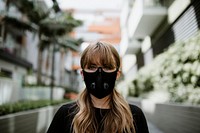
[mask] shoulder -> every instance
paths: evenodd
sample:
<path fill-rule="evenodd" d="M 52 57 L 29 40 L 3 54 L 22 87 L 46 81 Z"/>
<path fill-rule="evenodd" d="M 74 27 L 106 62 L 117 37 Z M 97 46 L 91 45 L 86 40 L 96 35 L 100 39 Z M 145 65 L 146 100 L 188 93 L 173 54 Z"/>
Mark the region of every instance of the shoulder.
<path fill-rule="evenodd" d="M 137 121 L 145 120 L 146 119 L 144 114 L 141 108 L 135 105 L 131 104 L 129 104 L 131 111 L 132 114 L 134 119 Z"/>
<path fill-rule="evenodd" d="M 77 105 L 75 101 L 71 101 L 71 102 L 66 103 L 62 105 L 61 106 L 58 110 L 57 113 L 64 113 L 67 114 L 65 113 L 69 114 L 75 111 L 77 107 Z"/>
<path fill-rule="evenodd" d="M 76 101 L 73 101 L 66 103 L 61 106 L 61 108 L 68 109 L 77 107 L 77 105 Z"/>
<path fill-rule="evenodd" d="M 138 106 L 131 104 L 129 104 L 132 114 L 139 114 L 143 113 L 141 109 L 141 108 L 138 107 Z"/>
<path fill-rule="evenodd" d="M 136 128 L 136 131 L 139 133 L 149 133 L 146 119 L 144 114 L 142 110 L 142 109 L 135 105 L 131 104 L 129 104 L 133 117 L 134 121 L 134 124 Z"/>

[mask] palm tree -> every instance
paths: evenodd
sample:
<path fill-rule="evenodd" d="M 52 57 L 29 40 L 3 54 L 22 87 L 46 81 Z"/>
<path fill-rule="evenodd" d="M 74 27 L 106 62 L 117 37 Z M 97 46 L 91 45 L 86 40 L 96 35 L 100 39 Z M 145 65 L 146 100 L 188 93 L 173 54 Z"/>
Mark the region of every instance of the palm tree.
<path fill-rule="evenodd" d="M 43 43 L 41 40 L 42 31 L 40 29 L 40 21 L 44 19 L 49 16 L 50 10 L 43 10 L 45 9 L 41 7 L 39 3 L 38 5 L 35 1 L 23 0 L 6 0 L 11 4 L 12 4 L 18 8 L 18 10 L 27 16 L 31 24 L 36 25 L 38 27 L 37 32 L 40 40 L 38 46 L 38 74 L 37 78 L 38 80 L 38 84 L 41 84 L 41 70 L 42 56 L 42 52 L 45 48 L 46 45 L 42 45 L 47 43 Z"/>
<path fill-rule="evenodd" d="M 52 0 L 54 4 L 52 8 L 47 10 L 42 10 L 44 9 L 40 6 L 41 5 L 36 3 L 36 1 L 18 0 L 10 0 L 10 2 L 16 6 L 22 13 L 26 14 L 30 21 L 36 25 L 38 26 L 39 45 L 38 46 L 38 69 L 37 78 L 38 84 L 41 84 L 41 74 L 42 58 L 42 54 L 45 48 L 49 47 L 49 45 L 53 45 L 54 48 L 56 43 L 58 45 L 61 47 L 68 47 L 74 49 L 76 49 L 76 44 L 79 40 L 72 42 L 74 41 L 66 41 L 67 39 L 60 41 L 62 39 L 58 39 L 58 38 L 63 36 L 70 32 L 76 27 L 82 24 L 82 22 L 78 20 L 75 20 L 70 13 L 65 13 L 61 11 L 58 5 L 56 0 Z M 53 11 L 57 14 L 53 17 L 49 17 L 51 16 L 49 14 Z M 68 42 L 67 44 L 63 45 L 65 43 L 63 42 Z M 52 59 L 52 67 L 53 65 L 53 60 L 55 59 Z M 52 73 L 53 75 L 53 69 L 55 68 L 52 68 Z M 54 76 L 52 75 L 52 80 Z M 53 51 L 53 55 L 54 57 L 54 53 Z M 45 38 L 46 40 L 43 39 Z M 63 43 L 58 43 L 61 42 Z"/>
<path fill-rule="evenodd" d="M 54 62 L 55 58 L 54 53 L 55 55 L 55 48 L 57 44 L 58 46 L 59 47 L 70 48 L 70 49 L 78 51 L 78 49 L 77 44 L 79 43 L 80 45 L 80 40 L 76 40 L 69 37 L 60 38 L 67 34 L 71 32 L 73 29 L 81 24 L 81 21 L 74 21 L 74 20 L 71 14 L 67 13 L 59 12 L 59 14 L 58 12 L 54 18 L 48 18 L 44 19 L 41 23 L 41 28 L 43 28 L 42 31 L 46 31 L 44 33 L 45 36 L 51 37 L 53 48 L 52 66 L 52 72 L 51 89 L 52 87 L 51 96 L 51 100 L 52 98 L 54 83 Z"/>

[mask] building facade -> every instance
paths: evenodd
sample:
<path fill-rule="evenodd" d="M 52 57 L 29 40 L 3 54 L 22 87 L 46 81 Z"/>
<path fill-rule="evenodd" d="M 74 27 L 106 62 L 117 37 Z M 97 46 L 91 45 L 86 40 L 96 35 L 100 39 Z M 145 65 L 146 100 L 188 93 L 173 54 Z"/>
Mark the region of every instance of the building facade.
<path fill-rule="evenodd" d="M 126 82 L 122 84 L 123 87 L 127 87 L 127 82 L 131 82 L 135 77 L 139 69 L 147 65 L 152 62 L 155 57 L 163 52 L 171 45 L 173 45 L 173 43 L 181 40 L 182 41 L 186 40 L 195 35 L 199 29 L 199 6 L 200 2 L 197 0 L 184 0 L 186 1 L 178 0 L 171 0 L 167 1 L 163 0 L 126 0 L 123 5 L 121 16 L 121 27 L 122 35 L 121 47 L 123 47 L 123 58 L 129 61 L 124 62 L 123 66 L 126 66 L 124 73 Z"/>

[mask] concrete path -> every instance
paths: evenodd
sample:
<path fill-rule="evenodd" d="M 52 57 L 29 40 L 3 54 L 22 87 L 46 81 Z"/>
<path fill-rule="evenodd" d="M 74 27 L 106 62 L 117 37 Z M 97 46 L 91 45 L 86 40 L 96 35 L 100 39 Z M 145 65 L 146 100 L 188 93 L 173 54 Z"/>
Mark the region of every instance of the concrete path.
<path fill-rule="evenodd" d="M 147 121 L 149 130 L 149 133 L 165 133 L 161 131 L 156 127 L 156 126 L 149 121 Z"/>

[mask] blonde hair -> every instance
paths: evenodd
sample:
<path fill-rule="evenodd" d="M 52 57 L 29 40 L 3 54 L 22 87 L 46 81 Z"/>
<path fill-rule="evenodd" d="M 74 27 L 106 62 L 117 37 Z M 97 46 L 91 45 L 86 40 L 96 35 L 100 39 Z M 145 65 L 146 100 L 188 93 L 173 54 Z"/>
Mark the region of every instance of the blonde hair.
<path fill-rule="evenodd" d="M 103 125 L 103 127 L 98 127 L 98 123 L 95 117 L 95 108 L 93 108 L 93 104 L 91 100 L 91 98 L 86 88 L 85 90 L 81 93 L 77 102 L 78 107 L 76 111 L 77 111 L 72 123 L 74 133 L 96 133 L 100 130 L 104 133 L 120 133 L 124 132 L 129 133 L 135 133 L 134 121 L 132 115 L 131 110 L 128 104 L 120 94 L 114 89 L 110 96 L 109 104 L 110 108 L 109 113 L 108 112 L 104 118 Z M 91 44 L 86 48 L 82 54 L 81 61 L 81 67 L 84 68 L 89 64 L 92 63 L 109 64 L 114 66 L 112 67 L 120 67 L 120 60 L 119 55 L 115 48 L 112 46 L 108 44 L 100 42 L 95 43 L 97 44 Z"/>

